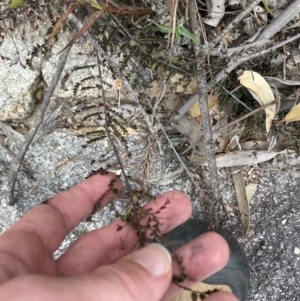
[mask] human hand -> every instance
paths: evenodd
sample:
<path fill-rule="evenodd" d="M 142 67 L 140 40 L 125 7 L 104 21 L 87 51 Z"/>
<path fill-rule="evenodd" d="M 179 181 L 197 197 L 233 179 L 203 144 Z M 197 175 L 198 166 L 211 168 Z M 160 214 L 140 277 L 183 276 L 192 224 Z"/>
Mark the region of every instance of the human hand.
<path fill-rule="evenodd" d="M 57 260 L 53 259 L 52 255 L 69 232 L 80 222 L 89 216 L 98 200 L 101 199 L 102 208 L 115 197 L 110 183 L 114 183 L 114 188 L 121 189 L 122 183 L 118 178 L 115 182 L 115 175 L 110 173 L 106 175 L 97 174 L 67 191 L 55 196 L 46 203 L 32 209 L 0 237 L 0 300 L 6 300 L 15 301 L 19 300 L 68 301 L 91 301 L 95 300 L 124 301 L 149 301 L 168 300 L 180 292 L 180 288 L 171 282 L 172 274 L 180 274 L 181 270 L 175 259 L 171 264 L 171 257 L 166 249 L 156 244 L 151 244 L 137 251 L 137 239 L 136 232 L 127 230 L 116 231 L 117 225 L 126 224 L 120 220 L 93 231 L 80 238 L 70 247 L 68 251 Z M 220 270 L 226 265 L 229 254 L 228 247 L 224 239 L 216 233 L 206 233 L 176 251 L 177 256 L 182 258 L 186 273 L 193 279 L 199 281 L 206 278 Z M 165 234 L 185 221 L 191 216 L 191 204 L 185 195 L 177 191 L 170 191 L 157 199 L 147 204 L 145 208 L 160 208 L 167 200 L 171 200 L 165 209 L 156 215 L 161 220 L 160 231 Z M 209 301 L 217 300 L 232 301 L 237 299 L 232 295 L 221 291 L 208 297 Z M 187 280 L 181 284 L 185 286 L 192 286 L 195 282 Z"/>

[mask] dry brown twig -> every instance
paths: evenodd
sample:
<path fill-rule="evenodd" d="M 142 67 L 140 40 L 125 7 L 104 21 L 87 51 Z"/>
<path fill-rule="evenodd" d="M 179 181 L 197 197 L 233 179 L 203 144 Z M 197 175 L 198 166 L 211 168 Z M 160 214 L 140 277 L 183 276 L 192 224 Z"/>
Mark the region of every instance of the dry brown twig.
<path fill-rule="evenodd" d="M 215 133 L 223 129 L 231 126 L 235 124 L 237 124 L 242 121 L 255 114 L 258 112 L 263 110 L 277 103 L 275 100 L 269 103 L 259 107 L 260 108 L 255 109 L 248 113 L 238 118 L 219 128 L 214 130 L 213 133 Z"/>
<path fill-rule="evenodd" d="M 255 114 L 258 112 L 263 110 L 270 106 L 274 105 L 276 102 L 275 100 L 265 105 L 258 107 L 260 108 L 255 109 L 248 113 L 222 126 L 214 130 L 213 133 L 215 133 L 233 125 L 237 124 L 242 121 Z M 195 148 L 200 141 L 201 140 L 199 140 L 194 143 L 194 144 L 189 146 L 185 151 L 181 153 L 181 155 L 185 154 L 190 150 Z"/>
<path fill-rule="evenodd" d="M 10 173 L 8 177 L 9 189 L 7 197 L 7 204 L 12 205 L 15 203 L 14 196 L 14 191 L 15 185 L 19 171 L 26 153 L 34 138 L 36 134 L 43 122 L 46 111 L 52 96 L 57 85 L 65 65 L 70 51 L 72 47 L 68 47 L 65 52 L 60 55 L 56 70 L 53 76 L 49 88 L 45 92 L 44 97 L 36 116 L 34 124 L 27 137 L 25 142 L 22 147 L 12 165 Z"/>

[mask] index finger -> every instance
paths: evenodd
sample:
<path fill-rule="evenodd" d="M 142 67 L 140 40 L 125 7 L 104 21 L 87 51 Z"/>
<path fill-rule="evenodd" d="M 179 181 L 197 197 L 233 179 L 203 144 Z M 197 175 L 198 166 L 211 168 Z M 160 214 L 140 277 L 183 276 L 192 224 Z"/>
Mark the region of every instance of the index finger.
<path fill-rule="evenodd" d="M 19 231 L 31 233 L 37 236 L 44 244 L 50 253 L 53 253 L 59 246 L 65 237 L 74 227 L 91 214 L 95 205 L 99 203 L 100 208 L 104 207 L 107 203 L 116 197 L 115 189 L 120 190 L 122 187 L 122 181 L 113 173 L 109 173 L 105 175 L 98 174 L 89 178 L 68 190 L 61 193 L 48 200 L 46 204 L 39 205 L 31 210 L 26 214 L 5 233 L 9 234 L 13 231 Z"/>

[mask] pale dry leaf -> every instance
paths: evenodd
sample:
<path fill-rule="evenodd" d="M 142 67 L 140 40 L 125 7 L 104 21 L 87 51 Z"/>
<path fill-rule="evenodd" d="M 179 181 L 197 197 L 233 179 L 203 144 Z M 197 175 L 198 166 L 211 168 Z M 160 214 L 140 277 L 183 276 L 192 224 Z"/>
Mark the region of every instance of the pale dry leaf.
<path fill-rule="evenodd" d="M 253 17 L 247 17 L 249 18 L 245 18 L 243 21 L 245 25 L 244 24 L 243 30 L 246 34 L 252 37 L 255 33 L 257 29 L 257 25 L 258 26 L 256 22 L 253 22 Z"/>
<path fill-rule="evenodd" d="M 258 73 L 250 70 L 246 70 L 239 78 L 241 85 L 247 88 L 254 98 L 259 102 L 261 106 L 269 103 L 275 100 L 274 95 L 270 86 L 264 78 Z M 270 106 L 265 109 L 266 117 L 266 130 L 268 134 L 270 130 L 271 125 L 276 113 L 276 103 L 275 105 Z"/>
<path fill-rule="evenodd" d="M 300 121 L 300 103 L 298 104 L 292 108 L 290 112 L 286 115 L 284 119 L 279 122 L 284 122 L 288 123 L 294 121 Z"/>
<path fill-rule="evenodd" d="M 188 79 L 184 78 L 184 76 L 180 74 L 176 73 L 170 79 L 171 84 L 174 84 L 176 93 L 182 93 L 190 95 L 191 94 L 195 94 L 198 92 L 197 81 L 195 77 L 190 78 Z"/>
<path fill-rule="evenodd" d="M 204 23 L 205 23 L 213 27 L 216 27 L 219 23 L 220 21 L 223 17 L 225 13 L 225 1 L 223 0 L 207 0 L 206 3 L 208 11 L 208 17 L 204 19 Z"/>
<path fill-rule="evenodd" d="M 280 154 L 286 154 L 287 150 L 280 151 L 280 152 L 260 150 L 258 151 L 252 151 L 249 150 L 245 151 L 234 151 L 222 154 L 216 156 L 216 164 L 218 168 L 227 167 L 234 167 L 246 165 L 256 165 L 256 164 L 268 161 L 272 159 L 276 156 Z M 191 163 L 196 164 L 194 165 L 208 166 L 207 157 L 196 154 L 195 153 L 191 159 Z"/>
<path fill-rule="evenodd" d="M 161 94 L 162 88 L 162 84 L 157 81 L 152 81 L 154 82 L 151 82 L 146 90 L 146 94 L 149 98 L 153 99 L 154 98 L 159 98 Z"/>
<path fill-rule="evenodd" d="M 244 230 L 244 235 L 246 235 L 248 231 L 250 222 L 250 214 L 249 205 L 248 201 L 245 187 L 243 178 L 240 170 L 236 171 L 232 168 L 231 167 L 232 174 L 232 178 L 234 183 L 236 194 L 237 201 Z"/>
<path fill-rule="evenodd" d="M 116 90 L 120 90 L 122 87 L 122 80 L 119 78 L 118 78 L 113 82 L 113 86 Z"/>
<path fill-rule="evenodd" d="M 254 10 L 254 16 L 255 14 L 256 18 L 263 22 L 263 25 L 266 25 L 267 23 L 267 15 L 266 11 L 263 7 L 259 6 L 255 6 L 257 7 L 254 7 L 253 12 Z"/>
<path fill-rule="evenodd" d="M 219 95 L 218 93 L 213 93 L 215 94 L 210 94 L 208 102 L 209 102 L 209 111 L 213 110 L 218 105 L 218 101 Z M 194 118 L 201 116 L 201 112 L 199 104 L 199 102 L 196 102 L 188 111 L 190 116 Z"/>
<path fill-rule="evenodd" d="M 171 77 L 167 87 L 168 92 L 170 89 L 170 85 L 173 86 L 176 93 L 181 93 L 189 95 L 192 95 L 197 93 L 197 82 L 195 77 L 189 78 L 188 79 L 179 74 L 176 73 Z M 160 98 L 163 88 L 164 83 L 162 82 L 154 81 L 149 84 L 149 85 L 146 91 L 147 96 L 151 98 Z"/>
<path fill-rule="evenodd" d="M 254 183 L 250 183 L 246 186 L 245 190 L 246 188 L 247 201 L 248 199 L 248 204 L 250 204 L 253 197 L 257 189 L 258 185 L 259 184 Z"/>

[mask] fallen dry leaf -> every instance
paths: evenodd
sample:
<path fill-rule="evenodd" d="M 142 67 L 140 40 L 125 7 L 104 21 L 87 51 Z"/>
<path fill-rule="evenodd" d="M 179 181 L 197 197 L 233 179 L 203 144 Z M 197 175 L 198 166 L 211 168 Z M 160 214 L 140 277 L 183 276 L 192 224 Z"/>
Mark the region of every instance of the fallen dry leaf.
<path fill-rule="evenodd" d="M 225 1 L 223 0 L 208 0 L 210 1 L 206 1 L 206 3 L 208 11 L 208 17 L 204 19 L 204 23 L 208 24 L 208 25 L 216 28 L 220 21 L 223 17 L 225 13 Z"/>
<path fill-rule="evenodd" d="M 201 112 L 199 104 L 199 102 L 196 102 L 189 110 L 189 115 L 194 118 L 201 116 Z M 209 109 L 210 111 L 218 105 L 218 101 L 219 95 L 218 93 L 214 93 L 209 96 L 209 101 L 208 99 L 209 105 Z"/>
<path fill-rule="evenodd" d="M 270 86 L 267 82 L 259 73 L 252 71 L 246 70 L 239 78 L 241 85 L 247 88 L 254 98 L 259 102 L 261 106 L 269 103 L 275 100 L 272 90 Z M 270 130 L 271 125 L 276 113 L 276 104 L 275 104 L 265 109 L 266 117 L 266 130 L 268 134 Z"/>
<path fill-rule="evenodd" d="M 170 91 L 172 87 L 176 88 L 174 89 L 176 93 L 182 93 L 188 95 L 196 94 L 197 92 L 198 87 L 197 86 L 197 82 L 195 77 L 187 78 L 180 74 L 177 73 L 172 76 L 167 84 L 167 88 L 166 92 Z M 154 81 L 149 84 L 149 85 L 146 91 L 147 96 L 151 98 L 160 98 L 162 93 L 163 87 L 165 84 L 164 82 Z"/>
<path fill-rule="evenodd" d="M 120 90 L 122 87 L 122 80 L 119 78 L 118 78 L 113 82 L 113 86 L 116 90 Z"/>
<path fill-rule="evenodd" d="M 242 150 L 254 150 L 252 149 L 259 150 L 268 150 L 270 146 L 270 141 L 261 141 L 257 140 L 253 141 L 250 140 L 250 141 L 241 142 L 240 145 Z M 293 145 L 293 143 L 289 142 L 283 142 L 285 143 L 279 142 L 277 142 L 272 149 L 272 151 L 277 152 L 279 152 L 292 147 Z"/>
<path fill-rule="evenodd" d="M 235 188 L 237 201 L 244 230 L 245 237 L 247 233 L 249 228 L 250 222 L 250 214 L 249 205 L 246 192 L 244 181 L 240 170 L 237 170 L 237 171 L 233 168 L 231 168 L 232 176 Z"/>
<path fill-rule="evenodd" d="M 216 155 L 216 164 L 218 168 L 227 167 L 231 167 L 247 165 L 254 165 L 271 160 L 276 156 L 280 154 L 286 154 L 287 150 L 280 151 L 280 152 L 260 150 L 256 151 L 249 150 L 245 151 L 232 151 L 224 154 Z M 208 166 L 207 157 L 202 155 L 194 154 L 191 159 L 191 163 L 196 164 L 194 165 Z"/>
<path fill-rule="evenodd" d="M 176 93 L 192 94 L 196 94 L 198 92 L 197 81 L 195 77 L 189 78 L 191 79 L 184 78 L 184 76 L 178 73 L 175 73 L 170 79 L 171 84 L 175 85 Z"/>
<path fill-rule="evenodd" d="M 300 103 L 298 104 L 292 108 L 288 114 L 286 115 L 284 119 L 279 122 L 286 122 L 288 123 L 294 121 L 299 121 L 300 119 Z"/>
<path fill-rule="evenodd" d="M 248 204 L 250 204 L 253 197 L 256 192 L 258 185 L 259 184 L 254 183 L 250 183 L 246 186 L 245 190 L 246 188 L 247 201 L 248 199 Z"/>

